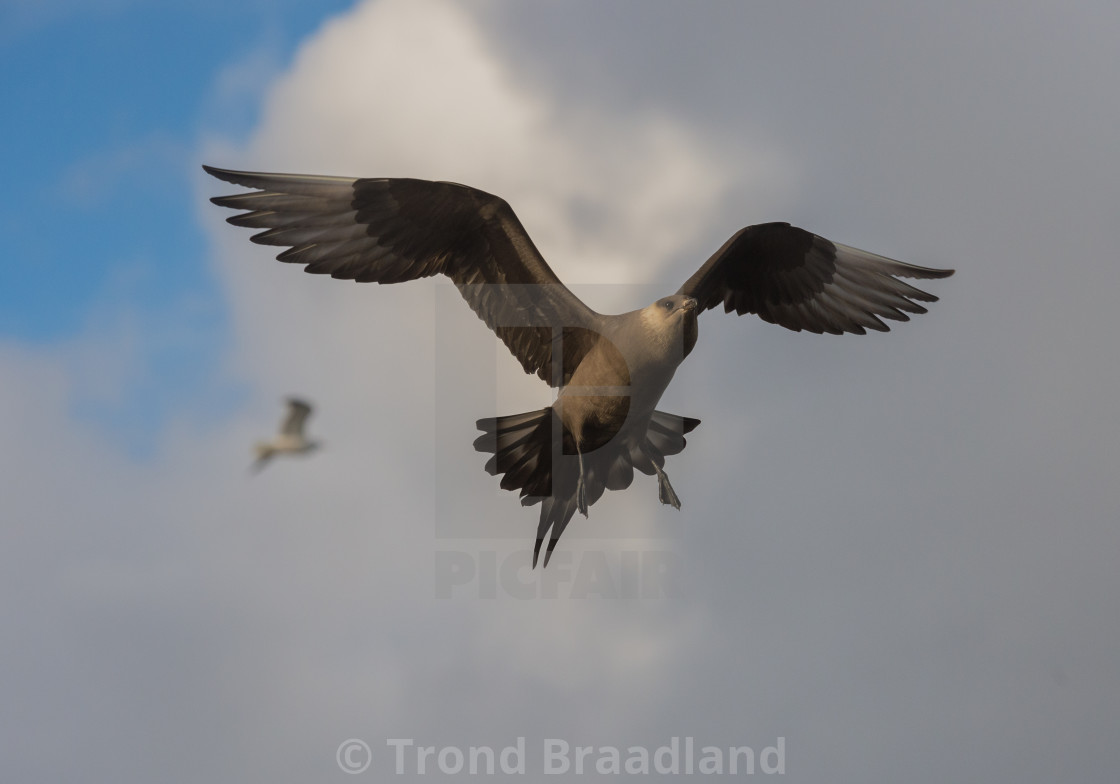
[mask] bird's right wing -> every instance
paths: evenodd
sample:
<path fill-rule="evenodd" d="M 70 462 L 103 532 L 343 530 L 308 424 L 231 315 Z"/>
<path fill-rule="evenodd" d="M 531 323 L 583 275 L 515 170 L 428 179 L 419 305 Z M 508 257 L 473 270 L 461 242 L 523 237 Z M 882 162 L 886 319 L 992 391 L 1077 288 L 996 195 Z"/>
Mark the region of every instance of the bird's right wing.
<path fill-rule="evenodd" d="M 288 411 L 281 425 L 281 434 L 302 437 L 304 425 L 312 410 L 311 406 L 304 401 L 294 398 L 287 399 Z"/>
<path fill-rule="evenodd" d="M 394 283 L 442 274 L 450 278 L 476 314 L 498 335 L 528 373 L 535 373 L 554 387 L 567 377 L 598 338 L 601 317 L 563 285 L 546 263 L 507 202 L 483 191 L 452 183 L 405 179 L 356 179 L 336 177 L 240 172 L 204 166 L 208 174 L 257 191 L 210 199 L 215 204 L 245 211 L 227 220 L 234 225 L 265 230 L 250 238 L 260 244 L 287 246 L 277 259 L 304 265 L 307 272 L 363 282 Z M 563 356 L 553 357 L 553 346 L 563 340 Z"/>
<path fill-rule="evenodd" d="M 722 304 L 725 312 L 754 313 L 765 320 L 795 331 L 865 334 L 866 329 L 889 331 L 882 319 L 909 321 L 907 313 L 920 314 L 927 310 L 917 302 L 935 302 L 937 297 L 900 281 L 899 277 L 934 279 L 953 275 L 953 270 L 919 267 L 836 243 L 784 222 L 748 226 L 731 237 L 677 292 L 698 299 L 700 312 Z"/>

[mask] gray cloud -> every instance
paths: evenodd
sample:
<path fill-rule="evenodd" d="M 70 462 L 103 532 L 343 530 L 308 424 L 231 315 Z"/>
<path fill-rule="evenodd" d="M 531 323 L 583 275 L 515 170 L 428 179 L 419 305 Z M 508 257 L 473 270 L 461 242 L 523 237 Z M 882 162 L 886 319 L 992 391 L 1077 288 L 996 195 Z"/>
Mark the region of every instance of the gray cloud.
<path fill-rule="evenodd" d="M 204 211 L 217 268 L 235 308 L 228 372 L 252 385 L 256 407 L 214 432 L 174 423 L 153 465 L 134 465 L 106 452 L 103 438 L 63 418 L 72 367 L 66 356 L 4 350 L 2 491 L 13 516 L 0 560 L 6 603 L 2 730 L 16 742 L 5 755 L 22 780 L 243 778 L 293 781 L 336 776 L 334 750 L 347 737 L 365 738 L 383 767 L 386 736 L 462 746 L 561 737 L 574 744 L 655 746 L 685 734 L 705 744 L 765 746 L 784 735 L 790 781 L 1102 780 L 1117 767 L 1116 546 L 1117 361 L 1106 298 L 1118 289 L 1110 210 L 1118 201 L 1110 6 L 931 7 L 707 4 L 426 4 L 383 2 L 361 6 L 314 36 L 271 90 L 262 125 L 241 157 L 216 164 L 361 175 L 402 175 L 462 180 L 507 197 L 558 273 L 602 310 L 643 305 L 612 284 L 630 280 L 671 290 L 734 230 L 747 223 L 786 218 L 838 240 L 922 264 L 959 267 L 930 313 L 885 335 L 841 339 L 789 333 L 756 320 L 705 315 L 701 341 L 668 392 L 663 408 L 704 420 L 668 469 L 685 504 L 680 514 L 658 505 L 651 481 L 604 499 L 561 542 L 572 570 L 641 549 L 672 552 L 681 591 L 669 600 L 476 599 L 474 584 L 438 600 L 437 554 L 492 552 L 497 564 L 528 545 L 535 517 L 484 473 L 471 445 L 474 418 L 539 406 L 547 400 L 446 286 L 359 286 L 298 274 Z M 247 445 L 273 428 L 283 393 L 314 398 L 324 453 L 246 479 Z M 449 360 L 486 357 L 483 372 Z"/>

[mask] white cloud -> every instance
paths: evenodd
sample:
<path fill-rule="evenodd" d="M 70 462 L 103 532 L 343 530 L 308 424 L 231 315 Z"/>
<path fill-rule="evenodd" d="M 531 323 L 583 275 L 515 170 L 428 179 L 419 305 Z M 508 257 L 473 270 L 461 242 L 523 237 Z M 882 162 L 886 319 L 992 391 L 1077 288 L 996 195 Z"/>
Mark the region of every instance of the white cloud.
<path fill-rule="evenodd" d="M 438 1 L 406 2 L 369 2 L 330 24 L 300 51 L 292 71 L 273 87 L 246 165 L 361 176 L 402 176 L 461 181 L 501 195 L 512 203 L 542 251 L 571 282 L 650 282 L 653 272 L 705 229 L 704 221 L 735 179 L 735 170 L 749 167 L 760 188 L 783 180 L 782 156 L 775 150 L 721 149 L 679 119 L 652 111 L 641 115 L 603 115 L 580 105 L 560 104 L 536 86 L 520 80 L 516 64 L 503 61 L 462 5 Z"/>

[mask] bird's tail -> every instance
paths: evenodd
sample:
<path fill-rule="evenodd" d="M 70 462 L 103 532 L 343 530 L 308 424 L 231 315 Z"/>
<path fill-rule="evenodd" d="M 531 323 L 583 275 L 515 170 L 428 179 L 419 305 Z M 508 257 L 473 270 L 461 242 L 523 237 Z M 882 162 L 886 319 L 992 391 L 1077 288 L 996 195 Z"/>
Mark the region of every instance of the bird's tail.
<path fill-rule="evenodd" d="M 557 542 L 576 511 L 579 462 L 573 440 L 552 407 L 515 415 L 479 420 L 476 425 L 483 433 L 474 442 L 475 450 L 493 455 L 484 468 L 492 475 L 502 475 L 501 489 L 519 491 L 522 505 L 542 504 L 533 559 L 534 568 L 547 534 L 548 540 L 544 561 L 546 567 Z M 644 441 L 624 448 L 610 442 L 584 456 L 584 487 L 588 506 L 594 504 L 606 490 L 621 490 L 632 484 L 634 468 L 650 476 L 664 465 L 665 457 L 682 452 L 686 443 L 684 436 L 699 424 L 699 420 L 655 411 L 651 416 Z"/>

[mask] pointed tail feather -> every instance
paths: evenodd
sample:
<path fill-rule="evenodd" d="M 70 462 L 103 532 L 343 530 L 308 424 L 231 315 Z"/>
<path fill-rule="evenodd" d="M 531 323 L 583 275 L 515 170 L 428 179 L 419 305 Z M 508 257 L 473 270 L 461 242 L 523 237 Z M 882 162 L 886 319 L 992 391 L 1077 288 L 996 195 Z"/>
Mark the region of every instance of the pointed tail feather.
<path fill-rule="evenodd" d="M 477 427 L 484 432 L 474 442 L 475 450 L 493 455 L 486 464 L 486 471 L 492 475 L 502 475 L 501 484 L 502 489 L 519 491 L 523 506 L 542 504 L 533 561 L 534 569 L 537 564 L 542 546 L 547 536 L 549 543 L 545 551 L 544 562 L 546 567 L 557 542 L 573 516 L 576 507 L 575 490 L 579 470 L 574 457 L 563 454 L 564 429 L 553 409 L 549 408 L 509 416 L 478 420 Z M 592 491 L 588 497 L 598 497 Z"/>
<path fill-rule="evenodd" d="M 563 498 L 550 497 L 543 500 L 534 551 L 532 565 L 536 567 L 545 536 L 551 531 L 546 549 L 542 568 L 546 568 L 553 552 L 560 538 L 574 514 L 577 507 L 574 492 Z"/>
<path fill-rule="evenodd" d="M 567 434 L 554 410 L 550 407 L 516 415 L 478 420 L 477 427 L 483 432 L 474 442 L 475 449 L 492 455 L 485 466 L 488 473 L 502 476 L 500 485 L 503 489 L 519 491 L 522 505 L 529 506 L 542 503 L 533 558 L 534 569 L 546 540 L 543 566 L 547 566 L 558 541 L 571 520 L 577 507 L 576 494 L 579 474 L 578 461 Z M 699 426 L 700 420 L 655 411 L 651 416 L 645 439 L 629 449 L 609 443 L 584 455 L 585 488 L 588 505 L 594 504 L 606 490 L 622 490 L 631 484 L 635 468 L 652 476 L 664 465 L 665 457 L 680 453 L 686 446 L 684 435 Z"/>

